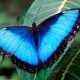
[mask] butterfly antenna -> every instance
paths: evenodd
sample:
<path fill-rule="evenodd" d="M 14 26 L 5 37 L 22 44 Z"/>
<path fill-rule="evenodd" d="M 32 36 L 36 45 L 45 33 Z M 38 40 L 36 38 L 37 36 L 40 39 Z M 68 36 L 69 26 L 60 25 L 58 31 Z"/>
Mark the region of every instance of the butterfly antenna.
<path fill-rule="evenodd" d="M 28 20 L 29 20 L 33 23 L 35 23 L 37 16 L 41 8 L 41 6 L 40 6 L 36 14 L 35 13 L 36 17 L 35 15 L 33 22 L 29 17 Z M 23 11 L 23 17 L 27 16 Z M 18 19 L 19 19 L 19 18 L 18 17 Z"/>
<path fill-rule="evenodd" d="M 33 23 L 35 23 L 37 16 L 41 8 L 41 6 L 40 6 L 36 14 L 35 13 L 36 17 L 35 15 L 33 22 L 29 17 L 28 20 L 29 20 Z M 24 14 L 23 12 L 25 18 L 26 15 L 25 12 Z"/>
<path fill-rule="evenodd" d="M 34 18 L 33 24 L 34 22 L 35 24 L 36 19 L 41 8 L 41 6 L 40 6 L 37 12 L 35 17 Z"/>

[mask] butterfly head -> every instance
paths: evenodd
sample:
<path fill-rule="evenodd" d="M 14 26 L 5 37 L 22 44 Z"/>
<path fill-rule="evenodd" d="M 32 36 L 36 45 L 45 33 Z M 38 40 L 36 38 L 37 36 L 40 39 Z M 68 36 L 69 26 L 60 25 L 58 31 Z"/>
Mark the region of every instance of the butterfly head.
<path fill-rule="evenodd" d="M 33 32 L 37 32 L 38 30 L 38 26 L 37 28 L 36 23 L 33 23 L 32 26 L 32 30 Z"/>
<path fill-rule="evenodd" d="M 33 23 L 32 26 L 35 27 L 36 27 L 36 23 Z"/>

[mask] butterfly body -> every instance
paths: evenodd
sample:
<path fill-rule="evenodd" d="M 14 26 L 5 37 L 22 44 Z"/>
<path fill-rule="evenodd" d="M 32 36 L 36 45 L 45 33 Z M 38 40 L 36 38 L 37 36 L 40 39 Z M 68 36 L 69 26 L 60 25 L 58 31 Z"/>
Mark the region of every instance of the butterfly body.
<path fill-rule="evenodd" d="M 6 54 L 10 53 L 8 54 L 12 55 L 11 58 L 12 62 L 17 65 L 17 66 L 30 72 L 36 72 L 40 70 L 41 68 L 45 68 L 49 66 L 55 62 L 59 57 L 62 53 L 67 45 L 67 42 L 72 39 L 79 30 L 80 28 L 80 11 L 79 9 L 75 9 L 73 10 L 68 10 L 55 15 L 42 22 L 42 23 L 37 26 L 35 25 L 37 24 L 33 23 L 32 26 L 33 27 L 23 26 L 8 27 L 4 29 L 4 28 L 0 30 L 0 46 L 1 50 L 5 51 L 5 55 Z"/>

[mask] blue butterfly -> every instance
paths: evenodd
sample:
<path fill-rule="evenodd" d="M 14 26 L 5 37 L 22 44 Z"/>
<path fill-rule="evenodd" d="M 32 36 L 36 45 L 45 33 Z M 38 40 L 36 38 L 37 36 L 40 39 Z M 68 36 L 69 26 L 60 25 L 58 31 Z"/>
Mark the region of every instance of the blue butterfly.
<path fill-rule="evenodd" d="M 0 49 L 2 52 L 3 50 L 5 54 L 9 54 L 12 55 L 11 58 L 12 62 L 18 66 L 19 67 L 30 72 L 35 72 L 41 69 L 41 68 L 45 68 L 51 65 L 61 54 L 64 50 L 64 49 L 66 46 L 68 41 L 72 39 L 79 30 L 80 28 L 80 10 L 78 9 L 70 9 L 72 10 L 67 10 L 58 14 L 55 15 L 42 22 L 42 23 L 37 26 L 36 25 L 34 22 L 32 25 L 32 27 L 24 26 L 16 26 L 8 27 L 1 29 L 0 30 Z"/>

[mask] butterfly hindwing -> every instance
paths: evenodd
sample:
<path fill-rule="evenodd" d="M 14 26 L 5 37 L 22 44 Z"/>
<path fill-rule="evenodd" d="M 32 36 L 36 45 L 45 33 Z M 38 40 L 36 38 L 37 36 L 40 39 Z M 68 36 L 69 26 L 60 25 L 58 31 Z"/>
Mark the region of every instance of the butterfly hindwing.
<path fill-rule="evenodd" d="M 62 49 L 62 53 L 64 49 L 67 44 L 67 38 L 71 37 L 70 36 L 70 33 L 73 33 L 75 27 L 76 30 L 77 28 L 76 24 L 80 23 L 79 22 L 78 19 L 80 15 L 80 11 L 76 9 L 77 10 L 70 10 L 62 12 L 54 16 L 53 16 L 50 18 L 46 20 L 39 25 L 40 29 L 39 30 L 38 44 L 39 42 L 38 47 L 38 54 L 41 61 L 41 62 L 45 64 L 45 62 L 47 62 L 49 60 L 49 63 L 46 64 L 48 65 L 52 64 L 50 62 L 53 62 L 55 56 L 53 56 L 61 53 L 61 49 Z M 52 56 L 52 60 L 51 58 Z"/>

